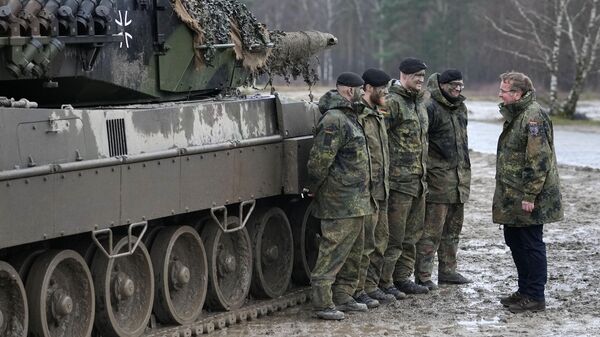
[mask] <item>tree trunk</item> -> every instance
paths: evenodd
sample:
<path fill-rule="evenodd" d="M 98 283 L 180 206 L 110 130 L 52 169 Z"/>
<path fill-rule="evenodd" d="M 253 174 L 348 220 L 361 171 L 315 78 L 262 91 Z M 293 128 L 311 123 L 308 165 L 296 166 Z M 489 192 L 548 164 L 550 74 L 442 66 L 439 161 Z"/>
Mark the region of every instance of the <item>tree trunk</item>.
<path fill-rule="evenodd" d="M 562 106 L 561 111 L 561 115 L 566 118 L 573 119 L 576 112 L 578 101 L 580 97 L 583 86 L 587 78 L 588 73 L 582 72 L 579 68 L 576 72 L 576 77 L 572 87 L 566 100 Z"/>
<path fill-rule="evenodd" d="M 556 115 L 558 114 L 560 109 L 560 105 L 558 101 L 558 78 L 556 74 L 557 73 L 551 73 L 550 80 L 550 90 L 549 94 L 550 98 L 550 112 L 549 110 L 550 115 Z"/>

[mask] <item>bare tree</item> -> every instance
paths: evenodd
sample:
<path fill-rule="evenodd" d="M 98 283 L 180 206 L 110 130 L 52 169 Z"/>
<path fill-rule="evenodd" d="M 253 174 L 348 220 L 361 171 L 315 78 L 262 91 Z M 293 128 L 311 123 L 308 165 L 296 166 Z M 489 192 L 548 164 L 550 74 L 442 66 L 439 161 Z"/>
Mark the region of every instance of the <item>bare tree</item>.
<path fill-rule="evenodd" d="M 558 114 L 560 106 L 558 100 L 558 84 L 559 64 L 561 48 L 561 40 L 567 8 L 571 0 L 550 0 L 551 7 L 547 14 L 540 13 L 537 6 L 530 8 L 525 7 L 523 0 L 511 0 L 517 11 L 518 15 L 514 20 L 510 19 L 500 22 L 487 16 L 484 17 L 496 31 L 505 37 L 518 42 L 524 47 L 508 49 L 491 46 L 495 49 L 512 55 L 530 62 L 542 65 L 548 72 L 550 76 L 549 85 L 550 107 L 550 114 Z"/>
<path fill-rule="evenodd" d="M 572 5 L 566 16 L 566 35 L 571 47 L 571 52 L 573 53 L 575 65 L 575 74 L 573 84 L 567 97 L 561 108 L 561 113 L 567 117 L 573 117 L 575 113 L 578 101 L 588 76 L 596 69 L 599 50 L 600 48 L 600 15 L 599 0 L 589 0 L 584 2 L 582 7 Z"/>

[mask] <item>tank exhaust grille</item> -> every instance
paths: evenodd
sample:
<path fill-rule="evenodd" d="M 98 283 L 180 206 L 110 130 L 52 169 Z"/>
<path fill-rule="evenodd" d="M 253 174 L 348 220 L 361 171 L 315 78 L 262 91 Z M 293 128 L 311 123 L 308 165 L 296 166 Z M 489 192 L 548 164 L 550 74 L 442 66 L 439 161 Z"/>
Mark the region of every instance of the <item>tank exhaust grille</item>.
<path fill-rule="evenodd" d="M 106 120 L 107 125 L 107 129 L 109 150 L 110 157 L 113 157 L 121 155 L 125 155 L 128 153 L 127 149 L 127 145 L 125 131 L 125 126 L 124 119 L 120 118 L 121 119 L 112 119 Z"/>

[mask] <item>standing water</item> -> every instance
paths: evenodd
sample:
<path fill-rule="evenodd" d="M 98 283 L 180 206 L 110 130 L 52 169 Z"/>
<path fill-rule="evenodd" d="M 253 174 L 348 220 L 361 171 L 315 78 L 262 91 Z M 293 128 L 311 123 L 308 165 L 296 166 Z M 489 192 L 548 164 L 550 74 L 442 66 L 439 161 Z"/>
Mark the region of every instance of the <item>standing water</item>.
<path fill-rule="evenodd" d="M 554 126 L 554 141 L 556 149 L 557 161 L 562 164 L 591 167 L 600 169 L 600 133 L 569 130 L 562 130 L 560 127 Z M 497 141 L 499 136 L 502 131 L 502 122 L 497 121 L 499 115 L 497 103 L 489 102 L 474 101 L 467 104 L 470 111 L 468 130 L 469 140 L 469 147 L 476 151 L 486 153 L 496 153 Z M 478 120 L 488 120 L 484 122 Z"/>

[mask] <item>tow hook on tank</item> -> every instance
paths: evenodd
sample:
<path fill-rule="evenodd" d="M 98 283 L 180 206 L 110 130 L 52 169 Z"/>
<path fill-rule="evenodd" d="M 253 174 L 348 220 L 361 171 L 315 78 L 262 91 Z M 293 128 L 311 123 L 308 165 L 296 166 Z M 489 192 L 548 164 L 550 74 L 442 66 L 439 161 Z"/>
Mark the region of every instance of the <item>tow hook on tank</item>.
<path fill-rule="evenodd" d="M 239 214 L 240 224 L 237 226 L 229 228 L 228 216 L 227 207 L 223 206 L 212 207 L 210 210 L 210 214 L 212 218 L 219 226 L 224 233 L 230 233 L 238 231 L 245 227 L 256 206 L 256 201 L 253 199 L 251 200 L 244 201 L 239 204 Z M 247 214 L 243 215 L 246 207 L 249 207 Z M 223 217 L 219 218 L 217 214 L 221 213 Z"/>
<path fill-rule="evenodd" d="M 113 251 L 113 234 L 110 228 L 92 231 L 92 240 L 102 252 L 108 259 L 113 259 L 126 256 L 130 256 L 135 252 L 147 230 L 148 225 L 147 221 L 144 221 L 136 223 L 130 224 L 128 228 L 128 240 L 127 251 L 121 253 Z M 98 236 L 108 234 L 108 250 L 99 242 Z M 139 227 L 142 228 L 140 233 L 136 238 L 133 234 L 133 230 Z"/>

